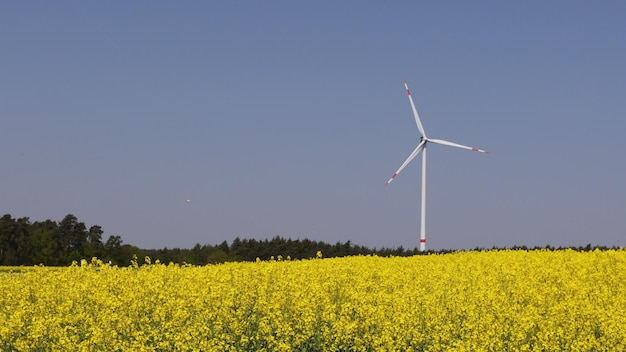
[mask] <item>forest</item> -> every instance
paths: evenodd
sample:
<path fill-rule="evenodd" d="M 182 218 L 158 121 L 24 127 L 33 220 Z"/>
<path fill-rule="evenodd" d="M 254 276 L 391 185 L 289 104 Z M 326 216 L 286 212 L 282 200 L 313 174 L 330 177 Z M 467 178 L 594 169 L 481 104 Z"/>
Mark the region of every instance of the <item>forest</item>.
<path fill-rule="evenodd" d="M 325 258 L 361 255 L 394 256 L 408 256 L 420 254 L 447 253 L 455 250 L 446 250 L 419 252 L 417 248 L 404 250 L 404 247 L 373 249 L 354 244 L 350 241 L 332 244 L 306 239 L 291 239 L 278 236 L 263 240 L 235 238 L 230 245 L 227 241 L 214 245 L 197 243 L 193 248 L 142 249 L 130 244 L 125 244 L 120 235 L 111 235 L 104 242 L 102 226 L 95 225 L 88 227 L 72 214 L 68 214 L 59 222 L 51 220 L 31 222 L 28 217 L 14 218 L 8 213 L 0 217 L 0 266 L 42 265 L 49 266 L 66 266 L 84 259 L 90 260 L 95 257 L 113 265 L 126 266 L 138 258 L 141 263 L 146 256 L 153 262 L 201 265 L 238 261 L 305 259 L 317 257 L 319 251 Z M 589 245 L 572 249 L 585 251 L 608 248 Z M 544 247 L 535 247 L 531 249 L 544 248 L 554 250 L 549 244 Z M 524 245 L 510 248 L 528 250 Z M 480 247 L 473 250 L 485 250 Z"/>
<path fill-rule="evenodd" d="M 196 244 L 192 249 L 182 248 L 142 249 L 130 244 L 125 244 L 120 235 L 113 235 L 104 240 L 102 226 L 95 225 L 88 227 L 72 214 L 68 214 L 59 222 L 51 220 L 31 222 L 28 217 L 14 218 L 8 213 L 0 217 L 0 265 L 5 266 L 34 265 L 57 266 L 66 266 L 75 261 L 96 257 L 106 262 L 120 266 L 129 265 L 134 258 L 150 257 L 152 261 L 158 260 L 163 263 L 171 263 L 201 265 L 222 263 L 232 261 L 248 261 L 278 259 L 298 259 L 315 258 L 319 250 L 326 257 L 333 257 L 374 254 L 382 256 L 404 256 L 416 254 L 417 249 L 407 250 L 401 247 L 393 249 L 372 249 L 354 244 L 350 241 L 332 244 L 304 239 L 289 240 L 279 236 L 263 240 L 235 238 L 229 245 L 226 241 L 216 245 Z"/>

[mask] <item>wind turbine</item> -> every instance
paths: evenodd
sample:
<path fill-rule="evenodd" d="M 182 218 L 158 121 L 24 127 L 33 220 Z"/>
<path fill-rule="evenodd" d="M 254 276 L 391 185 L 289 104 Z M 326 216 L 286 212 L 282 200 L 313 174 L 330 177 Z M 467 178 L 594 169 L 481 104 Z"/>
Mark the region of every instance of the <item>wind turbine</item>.
<path fill-rule="evenodd" d="M 443 140 L 437 139 L 428 139 L 418 114 L 407 84 L 405 79 L 404 84 L 417 125 L 419 131 L 421 135 L 421 141 L 415 149 L 400 167 L 385 184 L 385 187 L 395 179 L 395 177 L 422 151 L 422 173 L 421 196 L 421 216 L 420 239 L 420 251 L 425 251 L 426 247 L 425 230 L 425 218 L 426 196 L 426 147 L 429 142 L 437 144 L 460 148 L 482 153 L 489 153 L 488 151 Z"/>

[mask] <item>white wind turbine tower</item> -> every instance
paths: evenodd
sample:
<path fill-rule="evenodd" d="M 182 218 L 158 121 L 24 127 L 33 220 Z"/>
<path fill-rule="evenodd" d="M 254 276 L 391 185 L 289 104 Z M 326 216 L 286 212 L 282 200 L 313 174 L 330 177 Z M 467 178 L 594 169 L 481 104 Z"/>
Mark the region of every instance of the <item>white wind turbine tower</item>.
<path fill-rule="evenodd" d="M 429 142 L 437 144 L 455 147 L 482 153 L 489 153 L 486 151 L 478 148 L 470 147 L 447 141 L 438 139 L 428 139 L 421 122 L 407 84 L 406 79 L 404 82 L 405 87 L 418 128 L 421 135 L 421 141 L 415 149 L 406 160 L 387 182 L 385 188 L 421 151 L 422 153 L 422 173 L 421 196 L 421 216 L 420 239 L 420 251 L 425 251 L 426 247 L 425 230 L 425 217 L 426 195 L 426 147 Z"/>

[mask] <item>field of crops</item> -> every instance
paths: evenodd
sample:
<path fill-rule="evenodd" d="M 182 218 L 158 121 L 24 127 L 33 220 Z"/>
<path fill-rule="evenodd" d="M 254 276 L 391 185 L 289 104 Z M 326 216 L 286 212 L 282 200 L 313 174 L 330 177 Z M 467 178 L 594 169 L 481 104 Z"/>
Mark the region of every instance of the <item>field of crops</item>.
<path fill-rule="evenodd" d="M 158 264 L 111 267 L 98 261 L 81 263 L 67 268 L 0 268 L 0 348 L 4 351 L 261 351 L 450 351 L 532 351 L 595 350 L 626 351 L 626 250 L 584 251 L 512 251 L 504 250 L 390 258 L 370 256 L 294 261 L 284 260 L 250 263 L 232 263 L 201 267 Z"/>

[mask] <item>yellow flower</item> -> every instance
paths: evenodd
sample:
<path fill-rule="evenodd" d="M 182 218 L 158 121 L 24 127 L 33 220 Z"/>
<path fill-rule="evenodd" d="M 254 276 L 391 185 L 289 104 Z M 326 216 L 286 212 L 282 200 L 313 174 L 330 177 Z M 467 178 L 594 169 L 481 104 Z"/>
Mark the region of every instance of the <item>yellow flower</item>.
<path fill-rule="evenodd" d="M 167 351 L 171 350 L 224 351 L 374 350 L 379 351 L 417 350 L 440 351 L 626 350 L 626 250 L 582 252 L 572 251 L 517 251 L 503 250 L 391 258 L 360 256 L 319 260 L 282 260 L 251 263 L 231 263 L 201 267 L 161 263 L 144 257 L 146 265 L 139 266 L 135 259 L 130 267 L 111 267 L 96 259 L 64 268 L 4 268 L 0 272 L 0 343 L 2 350 Z"/>

